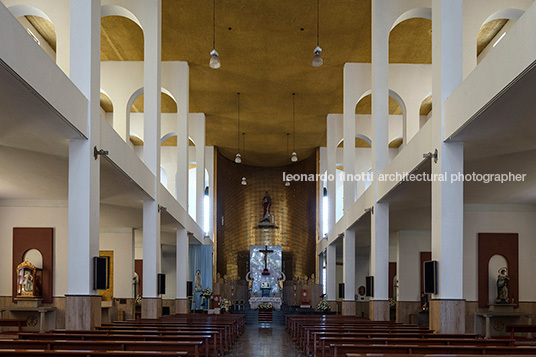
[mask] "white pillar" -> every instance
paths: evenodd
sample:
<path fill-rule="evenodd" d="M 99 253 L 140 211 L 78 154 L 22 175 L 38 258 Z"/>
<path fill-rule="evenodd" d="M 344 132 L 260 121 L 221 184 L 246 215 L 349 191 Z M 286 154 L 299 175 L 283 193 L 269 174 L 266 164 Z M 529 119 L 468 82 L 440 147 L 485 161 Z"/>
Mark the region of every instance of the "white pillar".
<path fill-rule="evenodd" d="M 160 185 L 160 157 L 161 111 L 161 0 L 151 0 L 151 6 L 147 6 L 147 11 L 153 12 L 146 18 L 149 19 L 144 29 L 145 48 L 144 59 L 144 149 L 143 153 L 144 161 L 155 177 L 155 200 L 145 201 L 143 205 L 143 270 L 144 274 L 143 285 L 142 318 L 158 318 L 161 314 L 161 301 L 157 289 L 157 275 L 160 271 L 161 252 L 160 241 L 160 215 L 158 208 Z"/>
<path fill-rule="evenodd" d="M 373 171 L 376 178 L 385 168 L 389 160 L 388 148 L 389 82 L 388 54 L 389 48 L 389 24 L 385 23 L 384 13 L 388 13 L 389 0 L 373 0 L 372 8 L 372 128 L 374 135 L 372 146 L 372 163 Z M 369 315 L 372 320 L 389 320 L 388 288 L 389 284 L 388 274 L 389 252 L 389 203 L 379 203 L 377 180 L 374 180 L 373 186 L 374 194 L 374 209 L 371 216 L 371 248 L 370 273 L 374 278 L 374 296 L 369 305 Z"/>
<path fill-rule="evenodd" d="M 93 258 L 99 254 L 100 160 L 93 157 L 93 147 L 100 147 L 100 0 L 72 0 L 70 7 L 71 32 L 70 59 L 71 79 L 89 101 L 87 114 L 89 139 L 70 140 L 69 149 L 68 247 L 68 294 L 66 298 L 66 328 L 71 330 L 78 329 L 90 330 L 101 323 L 100 304 L 100 297 L 93 287 Z"/>
<path fill-rule="evenodd" d="M 195 117 L 196 145 L 196 216 L 196 221 L 200 227 L 204 229 L 203 225 L 204 219 L 204 203 L 205 181 L 205 115 L 199 112 Z"/>
<path fill-rule="evenodd" d="M 115 103 L 113 115 L 113 128 L 124 141 L 128 143 L 130 142 L 130 124 L 129 115 L 131 109 L 127 98 L 127 102 L 123 103 Z"/>
<path fill-rule="evenodd" d="M 465 333 L 465 303 L 463 296 L 463 182 L 453 182 L 449 180 L 444 182 L 436 181 L 432 182 L 432 259 L 438 261 L 438 294 L 434 295 L 430 305 L 430 327 L 441 333 Z M 432 140 L 439 153 L 438 162 L 432 164 L 432 174 L 446 174 L 449 179 L 451 174 L 463 173 L 463 143 L 445 143 L 444 128 L 445 119 L 444 112 L 444 102 L 462 81 L 463 75 L 462 45 L 463 41 L 462 20 L 463 0 L 434 0 L 432 4 L 433 50 L 432 54 L 433 64 L 433 93 Z M 456 310 L 456 319 L 448 312 Z"/>
<path fill-rule="evenodd" d="M 178 227 L 176 233 L 176 313 L 187 313 L 189 310 L 187 292 L 187 283 L 189 275 L 188 255 L 189 253 L 189 241 L 187 229 L 183 227 Z"/>
<path fill-rule="evenodd" d="M 337 296 L 336 269 L 336 247 L 333 243 L 327 246 L 326 254 L 327 253 L 326 280 L 327 288 L 326 290 L 327 294 L 327 299 L 330 301 L 336 301 Z"/>
<path fill-rule="evenodd" d="M 337 159 L 336 157 L 338 141 L 337 138 L 337 127 L 339 123 L 336 115 L 330 114 L 327 117 L 327 146 L 326 150 L 327 156 L 327 161 L 326 166 L 328 177 L 333 179 L 327 181 L 328 213 L 328 227 L 327 231 L 330 232 L 336 224 L 336 183 L 335 179 Z"/>
<path fill-rule="evenodd" d="M 181 68 L 181 77 L 176 79 L 181 82 L 181 90 L 178 98 L 177 99 L 178 104 L 177 125 L 177 166 L 176 189 L 176 196 L 179 203 L 186 211 L 186 216 L 188 213 L 188 169 L 189 165 L 188 150 L 189 146 L 188 125 L 188 115 L 189 107 L 188 102 L 189 84 L 189 67 L 186 65 Z"/>
<path fill-rule="evenodd" d="M 355 295 L 356 291 L 355 286 L 355 257 L 356 253 L 355 248 L 356 234 L 355 230 L 346 229 L 343 239 L 343 271 L 344 293 L 344 297 L 342 307 L 342 315 L 355 315 L 356 311 Z"/>

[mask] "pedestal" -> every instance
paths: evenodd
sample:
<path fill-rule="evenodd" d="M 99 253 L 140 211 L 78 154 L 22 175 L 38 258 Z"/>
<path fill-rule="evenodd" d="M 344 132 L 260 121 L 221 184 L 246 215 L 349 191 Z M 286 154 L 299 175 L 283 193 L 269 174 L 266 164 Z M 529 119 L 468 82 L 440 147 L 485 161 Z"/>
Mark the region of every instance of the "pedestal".
<path fill-rule="evenodd" d="M 99 295 L 66 295 L 66 310 L 65 314 L 66 320 L 66 330 L 90 330 L 97 326 L 101 326 L 101 305 L 102 297 Z"/>
<path fill-rule="evenodd" d="M 31 308 L 38 308 L 42 303 L 42 298 L 15 298 L 18 307 Z"/>
<path fill-rule="evenodd" d="M 429 305 L 429 309 L 430 329 L 434 330 L 438 333 L 447 334 L 461 334 L 465 333 L 465 300 L 430 300 Z"/>

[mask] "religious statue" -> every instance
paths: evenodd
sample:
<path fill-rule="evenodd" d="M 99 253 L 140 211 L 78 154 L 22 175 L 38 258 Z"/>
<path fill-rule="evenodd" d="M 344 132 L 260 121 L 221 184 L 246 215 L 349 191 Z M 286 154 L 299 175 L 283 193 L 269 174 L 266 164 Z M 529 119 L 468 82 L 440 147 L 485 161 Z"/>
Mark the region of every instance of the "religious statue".
<path fill-rule="evenodd" d="M 272 201 L 267 191 L 262 201 L 263 209 L 263 217 L 260 221 L 259 223 L 271 223 L 271 217 L 270 210 L 272 202 Z"/>
<path fill-rule="evenodd" d="M 497 296 L 496 303 L 499 304 L 505 304 L 509 303 L 509 282 L 510 278 L 507 274 L 507 267 L 503 267 L 498 270 L 499 274 L 497 278 Z"/>
<path fill-rule="evenodd" d="M 196 271 L 195 280 L 195 290 L 198 291 L 202 290 L 202 280 L 200 270 L 198 270 Z"/>
<path fill-rule="evenodd" d="M 282 290 L 283 292 L 284 283 L 286 279 L 286 277 L 284 273 L 282 272 L 281 271 L 281 275 L 279 279 L 278 280 L 278 284 L 281 292 Z"/>
<path fill-rule="evenodd" d="M 248 290 L 252 290 L 254 280 L 249 271 L 246 276 L 246 280 L 248 281 Z"/>
<path fill-rule="evenodd" d="M 17 297 L 33 298 L 40 297 L 41 293 L 41 290 L 39 286 L 41 280 L 40 277 L 42 273 L 42 269 L 37 269 L 34 265 L 29 262 L 25 260 L 17 266 Z"/>

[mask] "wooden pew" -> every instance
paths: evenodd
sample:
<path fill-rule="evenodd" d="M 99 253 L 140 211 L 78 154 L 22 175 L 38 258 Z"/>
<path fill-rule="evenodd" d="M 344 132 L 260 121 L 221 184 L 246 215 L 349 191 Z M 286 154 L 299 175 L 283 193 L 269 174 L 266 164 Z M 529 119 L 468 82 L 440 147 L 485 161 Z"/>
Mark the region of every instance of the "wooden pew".
<path fill-rule="evenodd" d="M 27 326 L 27 321 L 24 319 L 2 319 L 4 318 L 0 319 L 0 326 L 9 327 L 18 327 L 18 332 L 22 332 L 22 327 Z"/>
<path fill-rule="evenodd" d="M 343 357 L 353 353 L 381 353 L 408 354 L 430 354 L 453 355 L 465 354 L 473 355 L 490 354 L 515 356 L 516 355 L 536 355 L 536 346 L 522 346 L 518 347 L 506 346 L 461 346 L 415 345 L 375 345 L 353 344 L 330 344 L 330 355 L 334 357 Z"/>
<path fill-rule="evenodd" d="M 164 352 L 152 351 L 145 352 L 139 351 L 93 351 L 87 350 L 83 351 L 69 350 L 56 350 L 34 349 L 7 349 L 3 350 L 0 350 L 1 356 L 14 356 L 18 357 L 31 356 L 54 356 L 77 357 L 109 356 L 111 357 L 116 356 L 126 356 L 149 357 L 160 356 L 164 357 L 181 356 L 188 356 L 187 352 L 180 352 L 176 351 L 174 352 L 168 351 Z"/>
<path fill-rule="evenodd" d="M 0 354 L 7 349 L 31 349 L 54 350 L 82 350 L 95 351 L 99 350 L 104 351 L 127 351 L 131 352 L 140 351 L 178 351 L 187 352 L 188 356 L 200 357 L 199 350 L 204 341 L 178 341 L 170 342 L 158 341 L 154 342 L 138 341 L 93 341 L 71 340 L 32 340 L 10 339 L 0 339 Z"/>
<path fill-rule="evenodd" d="M 211 355 L 215 357 L 219 354 L 214 336 L 208 335 L 178 335 L 168 336 L 134 335 L 118 335 L 90 334 L 86 333 L 82 334 L 66 333 L 62 334 L 56 333 L 23 333 L 18 335 L 20 340 L 63 340 L 86 341 L 130 341 L 153 342 L 170 342 L 198 340 L 202 340 L 203 342 L 201 349 L 207 357 Z"/>
<path fill-rule="evenodd" d="M 221 334 L 217 331 L 206 330 L 196 331 L 182 331 L 182 330 L 162 332 L 162 331 L 111 331 L 93 330 L 89 331 L 81 330 L 55 330 L 48 334 L 35 334 L 27 333 L 19 334 L 19 339 L 39 339 L 42 335 L 44 339 L 69 339 L 92 340 L 109 340 L 114 339 L 118 340 L 159 341 L 176 341 L 180 339 L 187 340 L 191 339 L 195 340 L 197 336 L 203 336 L 204 341 L 208 335 L 208 342 L 207 346 L 213 355 L 219 354 L 223 355 L 225 350 L 223 344 L 223 339 L 220 338 Z"/>
<path fill-rule="evenodd" d="M 527 333 L 529 334 L 528 338 L 532 338 L 532 334 L 536 332 L 536 325 L 507 325 L 506 327 L 506 331 L 511 333 L 510 334 L 510 338 L 515 339 L 515 334 L 516 332 L 521 333 Z"/>

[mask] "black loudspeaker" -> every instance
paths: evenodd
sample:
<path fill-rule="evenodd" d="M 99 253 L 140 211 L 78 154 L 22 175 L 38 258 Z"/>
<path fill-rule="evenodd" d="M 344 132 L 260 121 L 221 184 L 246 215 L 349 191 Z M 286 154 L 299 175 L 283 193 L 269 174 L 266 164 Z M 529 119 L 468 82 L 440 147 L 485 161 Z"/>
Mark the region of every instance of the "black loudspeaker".
<path fill-rule="evenodd" d="M 364 296 L 370 297 L 374 297 L 374 276 L 366 276 L 366 295 Z"/>
<path fill-rule="evenodd" d="M 340 299 L 344 299 L 344 292 L 345 288 L 344 287 L 344 283 L 339 283 L 339 297 Z"/>
<path fill-rule="evenodd" d="M 108 279 L 108 259 L 105 257 L 93 257 L 94 271 L 94 290 L 105 290 L 109 288 Z"/>
<path fill-rule="evenodd" d="M 424 273 L 423 275 L 424 283 L 423 281 L 424 289 L 424 294 L 437 294 L 437 275 L 438 261 L 425 261 L 423 264 L 423 269 Z"/>
<path fill-rule="evenodd" d="M 159 273 L 157 277 L 158 285 L 158 294 L 165 294 L 166 292 L 165 274 Z"/>
<path fill-rule="evenodd" d="M 189 297 L 193 296 L 193 282 L 191 281 L 187 281 L 187 296 Z"/>

